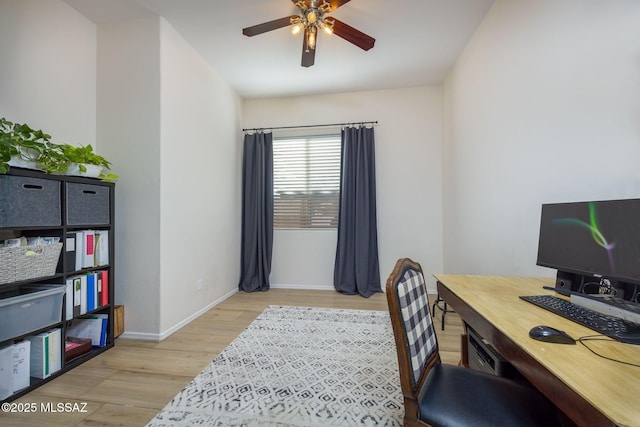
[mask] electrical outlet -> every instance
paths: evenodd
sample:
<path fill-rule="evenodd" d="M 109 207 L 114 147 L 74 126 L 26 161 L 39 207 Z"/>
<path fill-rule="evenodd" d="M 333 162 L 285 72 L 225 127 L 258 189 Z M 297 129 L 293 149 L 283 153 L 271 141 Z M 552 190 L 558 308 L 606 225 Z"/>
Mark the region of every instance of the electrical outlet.
<path fill-rule="evenodd" d="M 202 279 L 198 279 L 196 283 L 196 287 L 198 290 L 202 290 L 203 288 L 203 281 Z"/>

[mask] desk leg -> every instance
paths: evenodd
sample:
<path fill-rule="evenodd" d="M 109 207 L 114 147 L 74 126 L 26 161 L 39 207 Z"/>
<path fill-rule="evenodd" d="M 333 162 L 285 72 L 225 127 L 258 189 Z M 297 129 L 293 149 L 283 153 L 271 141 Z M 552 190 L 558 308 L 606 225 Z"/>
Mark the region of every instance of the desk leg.
<path fill-rule="evenodd" d="M 459 363 L 459 365 L 465 368 L 469 368 L 468 359 L 468 336 L 465 329 L 465 333 L 461 334 L 461 359 Z"/>

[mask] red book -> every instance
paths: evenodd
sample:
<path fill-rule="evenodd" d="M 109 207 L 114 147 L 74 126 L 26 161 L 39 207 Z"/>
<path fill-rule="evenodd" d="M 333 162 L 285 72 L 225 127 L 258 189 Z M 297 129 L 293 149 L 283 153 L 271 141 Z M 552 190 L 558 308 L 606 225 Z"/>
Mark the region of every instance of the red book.
<path fill-rule="evenodd" d="M 84 344 L 83 343 L 75 342 L 65 341 L 65 351 L 69 351 L 75 348 L 80 347 Z"/>
<path fill-rule="evenodd" d="M 102 280 L 102 298 L 100 302 L 100 306 L 106 306 L 109 302 L 109 289 L 108 270 L 104 270 L 99 272 L 100 275 Z"/>
<path fill-rule="evenodd" d="M 94 241 L 95 237 L 94 233 L 86 233 L 86 239 L 85 243 L 86 255 L 94 255 L 95 242 Z"/>
<path fill-rule="evenodd" d="M 92 346 L 91 339 L 80 338 L 74 337 L 67 337 L 65 341 L 65 363 L 66 363 L 73 359 L 78 357 L 91 351 Z"/>

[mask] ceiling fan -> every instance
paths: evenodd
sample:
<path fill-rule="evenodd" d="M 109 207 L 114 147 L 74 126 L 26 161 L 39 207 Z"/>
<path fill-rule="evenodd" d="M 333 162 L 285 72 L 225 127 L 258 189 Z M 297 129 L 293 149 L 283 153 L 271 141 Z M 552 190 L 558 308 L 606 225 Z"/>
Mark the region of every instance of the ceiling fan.
<path fill-rule="evenodd" d="M 292 31 L 295 35 L 304 29 L 301 66 L 309 67 L 314 64 L 315 52 L 318 30 L 321 29 L 330 34 L 335 34 L 366 51 L 370 50 L 375 45 L 375 39 L 333 17 L 327 16 L 341 6 L 349 2 L 351 0 L 291 0 L 299 10 L 299 15 L 293 15 L 242 29 L 243 34 L 250 37 L 287 26 L 292 25 Z"/>

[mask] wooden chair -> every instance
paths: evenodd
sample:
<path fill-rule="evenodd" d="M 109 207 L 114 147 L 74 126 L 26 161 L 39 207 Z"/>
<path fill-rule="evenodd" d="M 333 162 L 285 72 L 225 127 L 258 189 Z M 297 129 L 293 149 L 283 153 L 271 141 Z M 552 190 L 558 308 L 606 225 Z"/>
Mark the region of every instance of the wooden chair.
<path fill-rule="evenodd" d="M 441 363 L 435 331 L 429 311 L 429 304 L 421 265 L 407 258 L 399 259 L 386 283 L 386 294 L 396 343 L 401 386 L 405 405 L 404 426 L 508 426 L 512 427 L 525 426 L 562 426 L 561 418 L 556 408 L 537 390 L 514 381 L 458 366 Z"/>

